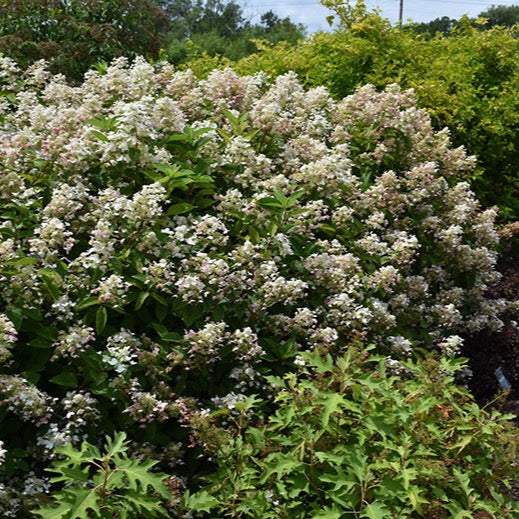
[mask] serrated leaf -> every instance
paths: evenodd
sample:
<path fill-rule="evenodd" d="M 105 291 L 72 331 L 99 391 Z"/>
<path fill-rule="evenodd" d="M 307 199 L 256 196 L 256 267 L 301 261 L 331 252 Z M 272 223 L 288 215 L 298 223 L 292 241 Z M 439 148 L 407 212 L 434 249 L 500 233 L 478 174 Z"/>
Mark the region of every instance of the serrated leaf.
<path fill-rule="evenodd" d="M 62 482 L 67 483 L 71 481 L 80 482 L 85 482 L 89 480 L 88 467 L 82 468 L 76 466 L 72 467 L 60 466 L 59 470 L 60 476 L 56 476 L 51 478 L 52 483 Z"/>
<path fill-rule="evenodd" d="M 421 513 L 422 509 L 421 504 L 427 504 L 428 500 L 423 498 L 421 495 L 422 490 L 416 486 L 412 486 L 408 489 L 407 496 L 413 509 Z"/>
<path fill-rule="evenodd" d="M 164 164 L 158 163 L 152 163 L 153 167 L 157 170 L 163 173 L 168 177 L 174 178 L 175 177 L 181 176 L 182 171 L 184 171 L 177 165 L 172 165 L 172 166 Z"/>
<path fill-rule="evenodd" d="M 145 517 L 154 517 L 158 514 L 166 517 L 170 517 L 169 513 L 163 507 L 155 498 L 148 498 L 140 493 L 135 493 L 129 490 L 125 495 L 125 501 L 129 503 L 128 510 L 129 514 L 128 517 L 135 517 L 135 509 L 139 510 L 142 513 L 146 513 Z M 126 503 L 122 503 L 117 505 L 119 506 L 126 505 Z"/>
<path fill-rule="evenodd" d="M 72 494 L 75 498 L 70 510 L 70 519 L 77 519 L 90 518 L 88 510 L 92 510 L 95 512 L 99 509 L 96 498 L 97 496 L 95 490 L 82 487 L 75 487 L 73 488 L 67 489 L 67 493 Z"/>
<path fill-rule="evenodd" d="M 458 447 L 457 454 L 460 454 L 463 449 L 468 445 L 470 444 L 474 437 L 470 436 L 464 436 L 457 442 L 450 447 L 450 449 L 454 449 Z M 458 429 L 460 429 L 459 426 Z"/>
<path fill-rule="evenodd" d="M 330 416 L 334 413 L 340 410 L 341 405 L 344 401 L 344 397 L 339 394 L 334 393 L 329 395 L 325 402 L 321 417 L 321 424 L 324 429 L 329 425 Z"/>
<path fill-rule="evenodd" d="M 381 503 L 374 502 L 367 505 L 364 510 L 361 516 L 362 518 L 373 519 L 381 519 L 392 518 L 393 516 L 389 510 L 387 509 L 385 505 Z"/>
<path fill-rule="evenodd" d="M 162 480 L 167 476 L 161 473 L 153 473 L 148 471 L 158 462 L 151 460 L 144 461 L 125 458 L 124 460 L 120 460 L 117 467 L 117 471 L 123 472 L 128 482 L 127 487 L 137 492 L 142 491 L 146 492 L 149 487 L 155 492 L 165 499 L 171 499 L 171 494 Z"/>
<path fill-rule="evenodd" d="M 32 510 L 31 513 L 42 516 L 45 519 L 61 519 L 69 514 L 70 507 L 66 504 L 62 503 L 55 507 L 49 506 L 41 507 L 35 510 Z"/>
<path fill-rule="evenodd" d="M 284 388 L 286 384 L 282 378 L 278 376 L 271 376 L 269 375 L 264 377 L 265 379 L 272 387 L 277 388 Z"/>
<path fill-rule="evenodd" d="M 126 452 L 127 448 L 126 447 L 126 433 L 122 432 L 115 432 L 113 441 L 109 436 L 105 436 L 105 440 L 106 442 L 105 447 L 107 452 L 107 456 L 112 457 L 116 454 Z"/>
<path fill-rule="evenodd" d="M 291 479 L 288 495 L 289 498 L 292 499 L 296 498 L 301 492 L 308 493 L 310 485 L 309 486 L 309 481 L 306 476 L 302 473 L 298 473 Z"/>
<path fill-rule="evenodd" d="M 260 479 L 260 483 L 264 483 L 270 477 L 275 474 L 279 477 L 292 472 L 296 469 L 303 467 L 303 463 L 290 454 L 275 453 L 268 456 L 265 463 L 268 468 L 267 469 Z"/>
<path fill-rule="evenodd" d="M 88 462 L 92 461 L 96 457 L 101 457 L 101 454 L 98 448 L 92 445 L 85 441 L 83 441 L 80 446 L 80 449 L 78 450 L 70 443 L 66 445 L 58 447 L 57 446 L 55 450 L 57 453 L 69 458 L 69 462 L 66 461 L 62 462 L 58 461 L 57 464 L 65 463 L 78 464 L 84 462 Z"/>
<path fill-rule="evenodd" d="M 209 511 L 220 503 L 215 497 L 210 495 L 207 491 L 201 491 L 194 494 L 188 496 L 187 501 L 187 507 L 191 510 L 199 512 L 211 512 Z"/>

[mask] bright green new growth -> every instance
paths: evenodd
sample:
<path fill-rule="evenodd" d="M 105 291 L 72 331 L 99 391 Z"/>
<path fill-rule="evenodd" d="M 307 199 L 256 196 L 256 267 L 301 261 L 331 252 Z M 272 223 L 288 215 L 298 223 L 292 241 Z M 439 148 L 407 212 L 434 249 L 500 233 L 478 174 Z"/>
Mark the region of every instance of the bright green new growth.
<path fill-rule="evenodd" d="M 456 519 L 483 517 L 501 519 L 516 517 L 519 507 L 506 496 L 499 484 L 507 485 L 507 478 L 513 477 L 517 438 L 506 422 L 509 417 L 496 412 L 491 415 L 478 407 L 467 392 L 454 383 L 453 374 L 463 368 L 463 361 L 452 359 L 409 361 L 389 367 L 383 359 L 353 346 L 335 361 L 330 355 L 318 351 L 303 353 L 299 362 L 306 365 L 299 372 L 269 379 L 276 394 L 277 409 L 266 416 L 264 425 L 244 427 L 217 451 L 218 471 L 210 477 L 210 483 L 198 493 L 185 496 L 185 505 L 191 511 L 208 513 L 207 517 L 257 518 L 262 519 L 419 518 L 451 517 Z M 235 423 L 242 423 L 265 402 L 251 398 L 240 410 L 242 415 Z M 387 372 L 397 368 L 397 376 Z"/>
<path fill-rule="evenodd" d="M 76 449 L 69 444 L 54 451 L 63 458 L 55 462 L 49 471 L 57 474 L 50 482 L 65 484 L 61 490 L 53 494 L 55 504 L 39 508 L 33 512 L 45 519 L 81 519 L 100 518 L 119 519 L 168 517 L 168 513 L 162 505 L 162 501 L 171 501 L 171 494 L 163 481 L 166 475 L 161 473 L 153 473 L 149 470 L 158 462 L 151 460 L 137 460 L 129 458 L 126 453 L 127 449 L 126 433 L 114 433 L 114 440 L 106 436 L 105 452 L 101 453 L 98 448 L 87 442 L 82 442 L 80 449 Z"/>

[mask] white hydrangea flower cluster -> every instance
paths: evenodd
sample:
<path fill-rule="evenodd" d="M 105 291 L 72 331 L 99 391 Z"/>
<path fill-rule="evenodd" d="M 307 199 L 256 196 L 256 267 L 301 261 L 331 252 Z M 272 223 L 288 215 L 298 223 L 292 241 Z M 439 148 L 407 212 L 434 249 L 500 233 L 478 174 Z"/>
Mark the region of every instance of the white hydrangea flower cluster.
<path fill-rule="evenodd" d="M 8 410 L 13 412 L 25 421 L 30 421 L 40 426 L 48 422 L 53 413 L 52 405 L 53 401 L 49 396 L 35 386 L 27 382 L 22 376 L 2 375 L 0 378 L 0 405 L 6 406 Z"/>
<path fill-rule="evenodd" d="M 462 345 L 463 345 L 464 339 L 457 335 L 453 335 L 448 337 L 437 345 L 440 350 L 447 356 L 451 357 L 459 353 Z"/>
<path fill-rule="evenodd" d="M 90 347 L 90 343 L 95 340 L 95 334 L 93 328 L 80 324 L 70 326 L 67 330 L 59 331 L 58 339 L 54 345 L 54 353 L 51 360 L 68 357 L 72 358 L 76 358 L 83 353 Z"/>
<path fill-rule="evenodd" d="M 166 420 L 171 417 L 170 409 L 171 405 L 170 402 L 158 399 L 157 396 L 150 392 L 143 392 L 139 391 L 132 395 L 133 404 L 123 411 L 129 414 L 132 418 L 143 426 L 147 423 L 155 421 L 161 422 Z"/>
<path fill-rule="evenodd" d="M 6 362 L 11 356 L 11 354 L 9 350 L 14 343 L 16 342 L 17 338 L 17 332 L 11 320 L 4 314 L 0 314 L 0 365 Z"/>
<path fill-rule="evenodd" d="M 96 287 L 91 290 L 91 294 L 95 294 L 101 303 L 114 307 L 122 307 L 125 295 L 129 287 L 129 283 L 125 281 L 122 277 L 115 274 L 111 275 L 101 279 Z"/>
<path fill-rule="evenodd" d="M 107 339 L 105 351 L 102 354 L 102 362 L 119 374 L 123 374 L 128 370 L 130 366 L 137 363 L 137 353 L 141 347 L 141 343 L 137 337 L 131 332 L 122 328 L 119 332 L 111 336 Z"/>
<path fill-rule="evenodd" d="M 44 434 L 38 436 L 36 443 L 38 447 L 42 448 L 45 453 L 46 457 L 52 457 L 53 450 L 57 447 L 64 446 L 73 441 L 74 439 L 69 430 L 60 428 L 57 423 L 50 423 Z"/>
<path fill-rule="evenodd" d="M 97 408 L 97 400 L 87 391 L 77 390 L 79 391 L 68 391 L 62 402 L 63 408 L 65 412 L 65 418 L 67 422 L 67 427 L 75 432 L 83 430 L 86 426 L 96 426 L 97 422 L 101 417 L 99 410 Z"/>
<path fill-rule="evenodd" d="M 395 358 L 388 364 L 398 371 L 397 358 L 409 356 L 415 346 L 438 347 L 449 356 L 457 351 L 461 334 L 501 326 L 500 316 L 509 303 L 485 298 L 489 286 L 497 280 L 495 210 L 482 210 L 466 181 L 476 161 L 461 148 L 451 148 L 448 131 L 434 132 L 428 113 L 417 108 L 413 93 L 393 85 L 380 92 L 368 85 L 338 103 L 322 88 L 305 91 L 291 72 L 272 81 L 262 75 L 241 77 L 230 69 L 213 71 L 201 82 L 191 71 L 177 71 L 169 65 L 117 59 L 102 73 L 90 71 L 81 85 L 72 86 L 40 68 L 34 77 L 26 77 L 8 58 L 0 58 L 0 78 L 16 95 L 16 104 L 0 104 L 0 210 L 15 205 L 23 219 L 0 225 L 0 312 L 18 310 L 30 325 L 22 330 L 28 343 L 54 349 L 37 369 L 52 379 L 63 362 L 77 377 L 79 387 L 66 394 L 56 391 L 58 402 L 10 368 L 6 352 L 18 335 L 11 322 L 0 313 L 0 404 L 22 420 L 39 424 L 35 442 L 50 438 L 50 423 L 59 424 L 58 433 L 77 430 L 96 416 L 94 399 L 103 400 L 106 412 L 123 409 L 141 425 L 181 420 L 215 404 L 233 406 L 234 398 L 258 388 L 266 362 L 291 363 L 300 350 L 315 347 L 336 351 L 357 337 L 374 342 Z M 55 415 L 64 410 L 69 426 Z"/>

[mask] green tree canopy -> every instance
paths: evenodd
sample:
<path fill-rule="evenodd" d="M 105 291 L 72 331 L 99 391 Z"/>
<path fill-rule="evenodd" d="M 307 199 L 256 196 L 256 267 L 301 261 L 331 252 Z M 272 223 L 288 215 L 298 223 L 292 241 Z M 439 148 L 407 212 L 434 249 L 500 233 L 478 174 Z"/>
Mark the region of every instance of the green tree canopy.
<path fill-rule="evenodd" d="M 219 55 L 236 60 L 253 53 L 256 49 L 252 39 L 265 40 L 274 43 L 281 41 L 287 41 L 294 44 L 304 36 L 304 27 L 300 24 L 294 24 L 288 17 L 281 18 L 271 11 L 265 13 L 260 17 L 260 22 L 254 24 L 245 18 L 242 8 L 238 3 L 233 0 L 227 2 L 220 0 L 158 0 L 161 7 L 168 13 L 170 20 L 170 31 L 168 35 L 169 42 L 167 52 L 168 59 L 175 63 L 181 63 L 197 55 L 205 53 L 211 56 Z"/>
<path fill-rule="evenodd" d="M 461 24 L 471 24 L 480 29 L 486 30 L 498 26 L 510 28 L 519 22 L 519 6 L 495 5 L 478 14 L 477 18 L 468 18 L 466 15 L 459 20 L 445 16 L 423 23 L 414 23 L 410 26 L 412 30 L 420 34 L 424 33 L 433 36 L 438 33 L 440 33 L 446 36 L 451 34 L 453 30 Z M 484 18 L 486 23 L 479 23 L 479 20 Z"/>
<path fill-rule="evenodd" d="M 64 73 L 70 78 L 79 79 L 92 63 L 103 60 L 107 61 L 119 56 L 132 57 L 136 55 L 143 55 L 149 58 L 157 56 L 161 46 L 162 36 L 167 30 L 168 20 L 166 13 L 151 0 L 34 0 L 30 2 L 23 0 L 0 0 L 0 52 L 12 57 L 22 66 L 27 66 L 40 59 L 49 60 L 51 71 Z"/>
<path fill-rule="evenodd" d="M 494 5 L 478 15 L 479 17 L 487 19 L 485 26 L 489 28 L 496 26 L 511 27 L 519 22 L 519 5 L 506 6 L 504 5 Z"/>
<path fill-rule="evenodd" d="M 420 33 L 429 34 L 433 36 L 438 33 L 445 35 L 449 35 L 454 28 L 458 25 L 458 20 L 445 16 L 433 20 L 428 22 L 412 24 L 412 28 L 415 32 Z"/>

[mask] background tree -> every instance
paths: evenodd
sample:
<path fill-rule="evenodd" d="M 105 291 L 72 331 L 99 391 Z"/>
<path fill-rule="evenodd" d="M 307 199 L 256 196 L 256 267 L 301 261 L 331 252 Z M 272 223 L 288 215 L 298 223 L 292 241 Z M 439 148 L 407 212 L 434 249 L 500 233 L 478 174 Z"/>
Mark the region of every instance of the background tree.
<path fill-rule="evenodd" d="M 519 22 L 519 6 L 517 5 L 509 6 L 501 5 L 493 6 L 479 14 L 479 17 L 487 19 L 487 23 L 484 26 L 488 28 L 496 26 L 511 27 Z"/>
<path fill-rule="evenodd" d="M 280 41 L 286 41 L 293 44 L 304 37 L 304 27 L 300 24 L 295 24 L 287 17 L 282 19 L 270 10 L 262 15 L 259 23 L 254 24 L 246 20 L 241 6 L 232 0 L 228 2 L 219 0 L 163 0 L 159 4 L 168 14 L 170 21 L 170 29 L 166 54 L 168 59 L 174 63 L 181 63 L 200 55 L 214 56 L 219 55 L 233 60 L 237 60 L 256 51 L 256 46 L 251 40 L 256 39 L 276 43 Z"/>
<path fill-rule="evenodd" d="M 416 23 L 411 25 L 412 30 L 417 33 L 426 34 L 433 36 L 438 33 L 440 33 L 446 36 L 450 34 L 453 29 L 457 26 L 458 20 L 445 16 L 435 19 L 426 23 Z"/>
<path fill-rule="evenodd" d="M 101 61 L 107 61 L 119 56 L 133 57 L 137 55 L 153 58 L 158 55 L 168 24 L 168 18 L 165 12 L 151 0 L 35 0 L 28 2 L 24 0 L 0 0 L 0 52 L 13 58 L 22 66 L 27 66 L 40 59 L 48 60 L 52 72 L 60 72 L 75 80 L 79 79 L 91 64 Z"/>
<path fill-rule="evenodd" d="M 470 23 L 474 26 L 484 30 L 499 26 L 510 28 L 519 22 L 519 6 L 494 5 L 482 12 L 475 18 L 462 17 L 462 19 L 458 20 L 444 16 L 425 23 L 414 23 L 409 26 L 415 32 L 433 36 L 438 33 L 448 36 L 461 23 Z M 484 23 L 478 23 L 483 17 L 487 21 Z"/>

